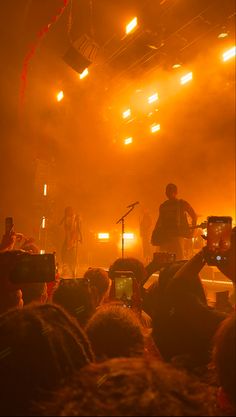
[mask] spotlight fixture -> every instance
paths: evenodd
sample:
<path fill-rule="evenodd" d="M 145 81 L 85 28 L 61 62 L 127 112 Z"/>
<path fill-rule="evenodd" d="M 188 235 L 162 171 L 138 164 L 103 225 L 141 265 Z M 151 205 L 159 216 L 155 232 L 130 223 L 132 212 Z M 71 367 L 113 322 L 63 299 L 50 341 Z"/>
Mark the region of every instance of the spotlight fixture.
<path fill-rule="evenodd" d="M 129 240 L 133 240 L 134 238 L 134 233 L 124 233 L 123 235 L 124 239 Z"/>
<path fill-rule="evenodd" d="M 110 234 L 108 233 L 98 233 L 98 239 L 101 240 L 109 240 L 110 236 Z"/>
<path fill-rule="evenodd" d="M 158 100 L 159 96 L 158 98 L 158 93 L 156 93 L 152 95 L 148 98 L 148 103 L 151 104 Z"/>
<path fill-rule="evenodd" d="M 227 37 L 228 37 L 228 33 L 227 32 L 223 32 L 218 35 L 218 39 L 223 39 Z"/>
<path fill-rule="evenodd" d="M 181 67 L 181 64 L 177 63 L 173 65 L 172 68 L 173 69 L 177 69 Z"/>
<path fill-rule="evenodd" d="M 131 109 L 128 109 L 124 111 L 122 115 L 124 120 L 125 119 L 126 119 L 130 117 L 131 115 Z"/>
<path fill-rule="evenodd" d="M 42 229 L 45 229 L 46 227 L 46 217 L 42 217 L 41 226 Z"/>
<path fill-rule="evenodd" d="M 47 196 L 47 192 L 48 188 L 47 184 L 44 184 L 43 193 L 44 196 Z"/>
<path fill-rule="evenodd" d="M 160 124 L 153 124 L 151 127 L 151 133 L 155 133 L 159 131 L 160 131 Z"/>
<path fill-rule="evenodd" d="M 130 138 L 126 138 L 124 141 L 124 144 L 127 145 L 134 143 L 133 142 L 133 138 L 132 137 L 128 137 Z"/>
<path fill-rule="evenodd" d="M 64 96 L 64 95 L 63 91 L 60 91 L 57 95 L 57 101 L 59 102 L 63 100 Z"/>
<path fill-rule="evenodd" d="M 80 75 L 79 73 L 79 76 L 80 80 L 84 79 L 87 75 L 88 77 L 89 71 L 87 67 Z"/>
<path fill-rule="evenodd" d="M 138 19 L 139 18 L 135 17 L 127 24 L 126 29 L 126 35 L 130 34 L 132 32 L 137 28 L 138 24 Z"/>
<path fill-rule="evenodd" d="M 236 53 L 236 46 L 233 47 L 227 51 L 222 55 L 223 61 L 225 62 L 234 57 L 235 57 Z"/>
<path fill-rule="evenodd" d="M 189 73 L 181 77 L 180 83 L 183 85 L 187 83 L 193 79 L 193 74 L 194 73 L 190 72 Z"/>

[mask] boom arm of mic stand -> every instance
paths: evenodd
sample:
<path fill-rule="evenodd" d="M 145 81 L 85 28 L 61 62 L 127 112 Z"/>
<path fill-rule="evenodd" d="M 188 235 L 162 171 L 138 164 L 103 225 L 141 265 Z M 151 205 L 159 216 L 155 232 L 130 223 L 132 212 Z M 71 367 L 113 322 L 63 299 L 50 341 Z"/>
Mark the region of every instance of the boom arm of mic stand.
<path fill-rule="evenodd" d="M 124 214 L 116 223 L 117 224 L 121 223 L 122 221 L 123 220 L 133 211 L 135 207 L 131 207 L 133 208 L 129 209 L 129 211 Z"/>

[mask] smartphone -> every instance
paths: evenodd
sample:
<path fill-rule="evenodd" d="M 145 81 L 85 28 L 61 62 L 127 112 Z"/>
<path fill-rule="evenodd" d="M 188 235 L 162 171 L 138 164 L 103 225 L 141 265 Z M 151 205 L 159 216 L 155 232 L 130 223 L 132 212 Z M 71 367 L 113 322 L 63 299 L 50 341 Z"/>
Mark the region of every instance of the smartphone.
<path fill-rule="evenodd" d="M 232 218 L 228 216 L 209 216 L 207 222 L 207 235 L 208 263 L 210 265 L 218 265 L 227 261 L 227 253 L 230 248 L 231 244 L 232 220 Z"/>
<path fill-rule="evenodd" d="M 12 217 L 7 217 L 5 220 L 5 235 L 10 235 L 13 230 L 14 226 L 13 219 Z"/>
<path fill-rule="evenodd" d="M 9 273 L 9 277 L 10 281 L 14 284 L 18 284 L 37 283 L 43 282 L 47 283 L 55 281 L 56 270 L 55 261 L 55 254 L 39 254 L 21 253 L 11 255 L 13 256 Z"/>
<path fill-rule="evenodd" d="M 113 277 L 113 294 L 115 299 L 123 301 L 130 306 L 132 301 L 134 292 L 134 283 L 135 277 L 133 272 L 129 271 L 115 271 Z"/>
<path fill-rule="evenodd" d="M 161 266 L 165 266 L 169 264 L 174 263 L 176 260 L 176 254 L 172 253 L 164 252 L 155 252 L 153 255 L 153 259 Z"/>

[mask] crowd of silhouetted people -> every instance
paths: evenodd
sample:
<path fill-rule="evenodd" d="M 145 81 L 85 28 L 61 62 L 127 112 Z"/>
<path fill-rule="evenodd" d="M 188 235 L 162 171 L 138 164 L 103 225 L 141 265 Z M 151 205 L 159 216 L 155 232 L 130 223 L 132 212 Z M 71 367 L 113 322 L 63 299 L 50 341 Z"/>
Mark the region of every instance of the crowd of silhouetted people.
<path fill-rule="evenodd" d="M 108 416 L 193 416 L 236 415 L 236 360 L 235 330 L 236 324 L 235 307 L 232 302 L 219 309 L 209 306 L 199 274 L 205 263 L 203 249 L 189 261 L 179 261 L 163 266 L 155 260 L 145 266 L 139 260 L 131 258 L 117 259 L 107 271 L 99 268 L 89 268 L 82 279 L 57 279 L 49 284 L 42 282 L 17 285 L 10 283 L 4 255 L 0 261 L 0 415 L 11 416 L 15 415 Z M 221 271 L 235 284 L 235 229 L 233 229 L 227 265 Z M 122 297 L 117 297 L 115 280 L 132 278 L 132 298 L 128 294 L 130 286 Z M 150 276 L 158 271 L 159 279 L 146 286 Z M 30 251 L 30 246 L 25 248 Z"/>

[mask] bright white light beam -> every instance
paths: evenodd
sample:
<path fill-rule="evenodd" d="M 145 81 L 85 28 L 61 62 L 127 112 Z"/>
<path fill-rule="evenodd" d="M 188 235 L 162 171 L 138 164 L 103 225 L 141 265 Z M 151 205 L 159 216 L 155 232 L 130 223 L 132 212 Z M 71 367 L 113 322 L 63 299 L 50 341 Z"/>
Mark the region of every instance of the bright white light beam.
<path fill-rule="evenodd" d="M 110 236 L 110 234 L 108 233 L 98 233 L 98 239 L 101 240 L 109 240 Z"/>
<path fill-rule="evenodd" d="M 187 83 L 193 79 L 193 74 L 194 73 L 190 72 L 189 73 L 185 75 L 182 77 L 181 78 L 180 83 L 183 85 Z"/>
<path fill-rule="evenodd" d="M 134 31 L 137 28 L 138 24 L 138 18 L 136 17 L 134 18 L 127 24 L 126 29 L 126 33 L 127 35 Z"/>
<path fill-rule="evenodd" d="M 225 62 L 234 57 L 235 57 L 236 53 L 236 46 L 233 47 L 227 51 L 222 55 L 223 61 Z"/>
<path fill-rule="evenodd" d="M 158 100 L 159 96 L 158 97 L 158 93 L 156 93 L 152 95 L 148 98 L 148 103 L 151 104 Z"/>
<path fill-rule="evenodd" d="M 124 120 L 125 119 L 126 119 L 130 117 L 131 115 L 131 111 L 132 110 L 128 109 L 124 111 L 122 115 Z"/>
<path fill-rule="evenodd" d="M 79 73 L 80 80 L 84 79 L 87 75 L 88 77 L 89 71 L 87 67 L 80 75 Z"/>
<path fill-rule="evenodd" d="M 63 91 L 60 91 L 57 95 L 57 101 L 59 102 L 63 100 L 64 96 L 64 95 Z"/>
<path fill-rule="evenodd" d="M 160 124 L 153 124 L 151 127 L 151 133 L 155 133 L 159 131 L 160 131 Z"/>
<path fill-rule="evenodd" d="M 127 145 L 134 143 L 133 142 L 133 138 L 132 137 L 128 137 L 130 138 L 126 138 L 124 141 L 124 144 Z"/>

